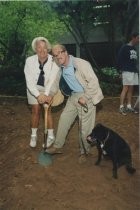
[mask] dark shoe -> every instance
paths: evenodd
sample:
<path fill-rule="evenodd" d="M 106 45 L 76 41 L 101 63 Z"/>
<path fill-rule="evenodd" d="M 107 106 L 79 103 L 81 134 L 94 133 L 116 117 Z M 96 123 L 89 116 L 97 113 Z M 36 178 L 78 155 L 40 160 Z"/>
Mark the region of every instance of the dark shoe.
<path fill-rule="evenodd" d="M 120 113 L 125 116 L 127 115 L 126 111 L 124 107 L 123 107 L 119 109 L 119 113 Z"/>
<path fill-rule="evenodd" d="M 134 110 L 131 106 L 130 108 L 126 108 L 126 112 L 130 113 L 134 113 Z"/>
<path fill-rule="evenodd" d="M 56 148 L 52 146 L 52 147 L 46 149 L 45 152 L 51 154 L 62 154 L 62 150 L 61 152 L 60 148 Z"/>

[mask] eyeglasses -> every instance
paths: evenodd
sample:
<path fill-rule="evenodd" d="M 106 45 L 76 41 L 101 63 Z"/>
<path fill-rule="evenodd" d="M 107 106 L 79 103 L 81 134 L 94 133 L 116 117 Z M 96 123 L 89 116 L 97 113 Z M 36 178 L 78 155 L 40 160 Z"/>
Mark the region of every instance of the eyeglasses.
<path fill-rule="evenodd" d="M 65 50 L 61 50 L 63 51 L 59 51 L 57 55 L 54 54 L 53 57 L 57 58 L 57 57 L 65 52 Z"/>

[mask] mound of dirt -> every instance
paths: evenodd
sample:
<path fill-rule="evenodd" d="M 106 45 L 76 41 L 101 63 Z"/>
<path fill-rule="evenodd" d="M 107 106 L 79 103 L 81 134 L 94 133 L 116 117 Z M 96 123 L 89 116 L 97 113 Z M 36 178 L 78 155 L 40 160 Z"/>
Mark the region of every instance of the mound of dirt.
<path fill-rule="evenodd" d="M 65 153 L 53 156 L 53 164 L 45 167 L 40 165 L 38 162 L 38 156 L 42 150 L 43 134 L 43 121 L 41 118 L 38 134 L 38 143 L 36 148 L 32 150 L 29 146 L 30 132 L 30 110 L 25 101 L 1 100 L 0 105 L 1 120 L 0 121 L 0 186 L 0 210 L 140 210 L 140 171 L 139 136 L 139 115 L 137 114 L 129 113 L 126 117 L 118 113 L 119 102 L 119 98 L 112 98 L 108 99 L 104 99 L 98 109 L 96 120 L 96 123 L 101 123 L 117 132 L 129 143 L 132 153 L 133 163 L 137 171 L 134 175 L 129 175 L 124 167 L 119 168 L 118 173 L 119 178 L 116 180 L 112 178 L 112 163 L 108 160 L 103 160 L 100 166 L 94 166 L 97 156 L 96 148 L 92 148 L 92 153 L 88 158 L 86 163 L 82 164 L 78 163 L 79 150 L 78 145 L 78 123 L 76 121 L 69 133 L 66 143 L 63 149 Z M 55 128 L 57 128 L 58 120 L 64 106 L 58 108 L 53 110 L 53 115 L 55 122 Z"/>

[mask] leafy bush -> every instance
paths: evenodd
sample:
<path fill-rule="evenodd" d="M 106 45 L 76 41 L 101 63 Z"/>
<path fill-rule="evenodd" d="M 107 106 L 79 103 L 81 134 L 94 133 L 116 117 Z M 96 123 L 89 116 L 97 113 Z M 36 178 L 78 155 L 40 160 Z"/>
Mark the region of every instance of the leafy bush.
<path fill-rule="evenodd" d="M 24 80 L 22 81 L 16 80 L 14 77 L 11 76 L 3 78 L 3 80 L 1 80 L 0 85 L 0 94 L 3 95 L 10 95 L 17 96 L 15 95 L 21 96 L 25 96 L 26 94 L 26 85 Z"/>
<path fill-rule="evenodd" d="M 106 68 L 102 68 L 101 70 L 103 74 L 110 76 L 113 78 L 118 78 L 119 76 L 119 74 L 116 68 L 112 67 L 104 67 Z"/>
<path fill-rule="evenodd" d="M 122 86 L 121 85 L 121 81 L 120 76 L 116 68 L 112 67 L 106 67 L 101 69 L 101 80 L 100 84 L 103 91 L 104 95 L 110 96 L 114 96 L 120 94 Z"/>

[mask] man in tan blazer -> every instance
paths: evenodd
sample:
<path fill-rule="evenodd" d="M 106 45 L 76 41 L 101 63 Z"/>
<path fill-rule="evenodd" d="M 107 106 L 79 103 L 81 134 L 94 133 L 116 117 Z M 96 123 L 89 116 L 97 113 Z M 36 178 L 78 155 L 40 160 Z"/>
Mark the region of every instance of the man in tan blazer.
<path fill-rule="evenodd" d="M 74 57 L 71 55 L 69 55 L 64 45 L 56 44 L 52 49 L 53 56 L 57 63 L 61 66 L 62 72 L 60 83 L 60 89 L 62 93 L 69 96 L 65 107 L 60 117 L 58 128 L 55 141 L 52 147 L 49 148 L 45 151 L 51 154 L 60 153 L 60 148 L 62 148 L 65 142 L 67 134 L 72 124 L 77 116 L 78 115 L 81 126 L 80 125 L 81 133 L 81 137 L 79 140 L 80 151 L 80 155 L 79 162 L 84 162 L 86 159 L 86 154 L 89 154 L 90 147 L 86 140 L 86 138 L 91 132 L 93 128 L 95 123 L 96 111 L 96 105 L 103 99 L 103 95 L 101 89 L 99 85 L 98 79 L 95 74 L 90 63 L 82 59 Z"/>

